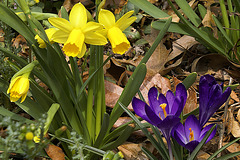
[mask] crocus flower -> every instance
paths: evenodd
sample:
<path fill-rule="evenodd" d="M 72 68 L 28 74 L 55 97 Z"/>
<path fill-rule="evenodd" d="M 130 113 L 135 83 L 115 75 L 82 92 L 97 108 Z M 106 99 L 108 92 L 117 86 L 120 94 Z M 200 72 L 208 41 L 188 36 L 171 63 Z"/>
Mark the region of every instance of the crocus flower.
<path fill-rule="evenodd" d="M 48 28 L 50 29 L 46 29 L 45 31 L 48 38 L 51 44 L 55 42 L 52 40 L 52 35 L 59 29 L 53 28 Z M 39 36 L 40 35 L 36 35 L 35 38 L 39 44 L 39 47 L 42 48 L 46 48 L 46 44 L 45 43 Z"/>
<path fill-rule="evenodd" d="M 139 99 L 138 99 L 134 97 L 132 101 L 132 105 L 134 110 L 136 114 L 149 123 L 153 125 L 158 127 L 160 129 L 167 141 L 169 152 L 170 159 L 173 159 L 172 154 L 170 138 L 172 129 L 180 120 L 179 116 L 180 116 L 181 113 L 186 102 L 187 97 L 187 93 L 185 88 L 183 84 L 179 83 L 176 88 L 176 92 L 175 94 L 171 91 L 170 90 L 166 93 L 166 97 L 162 94 L 158 94 L 157 88 L 153 87 L 150 89 L 148 95 L 149 105 Z"/>
<path fill-rule="evenodd" d="M 191 116 L 188 116 L 185 122 L 185 126 L 181 123 L 180 122 L 173 128 L 172 133 L 173 138 L 182 146 L 189 150 L 191 153 L 196 147 L 202 140 L 206 134 L 211 128 L 214 124 L 211 124 L 202 129 L 202 126 L 201 126 L 199 121 L 198 120 L 194 115 L 189 115 Z M 206 143 L 211 140 L 214 136 L 216 132 L 216 126 L 215 129 L 213 131 L 210 135 L 205 143 Z"/>
<path fill-rule="evenodd" d="M 62 49 L 67 56 L 77 57 L 82 58 L 86 51 L 86 44 L 84 43 L 95 45 L 104 45 L 107 43 L 107 39 L 101 34 L 95 31 L 103 29 L 103 27 L 101 24 L 94 22 L 88 22 L 87 24 L 87 13 L 85 7 L 80 3 L 78 3 L 73 6 L 69 16 L 69 21 L 63 18 L 60 18 L 52 17 L 48 19 L 50 23 L 54 26 L 59 29 L 59 30 L 54 33 L 52 37 L 53 41 L 60 43 L 64 43 L 64 45 Z"/>
<path fill-rule="evenodd" d="M 225 102 L 228 98 L 231 92 L 231 90 L 229 86 L 223 93 L 223 84 L 217 84 L 217 83 L 214 77 L 210 75 L 205 75 L 200 78 L 199 87 L 199 117 L 200 125 L 203 126 L 206 124 L 206 123 L 210 118 Z"/>
<path fill-rule="evenodd" d="M 29 87 L 29 80 L 28 78 L 30 73 L 26 73 L 20 76 L 18 76 L 11 80 L 9 87 L 7 91 L 7 94 L 11 93 L 10 94 L 10 101 L 12 102 L 16 102 L 20 97 L 21 99 L 21 104 L 26 98 Z"/>
<path fill-rule="evenodd" d="M 106 29 L 107 34 L 107 38 L 108 38 L 112 46 L 113 53 L 124 54 L 126 50 L 127 51 L 130 46 L 130 44 L 125 35 L 122 31 L 123 31 L 129 26 L 136 20 L 136 17 L 130 17 L 134 12 L 135 11 L 130 11 L 125 14 L 116 22 L 115 21 L 115 17 L 113 13 L 107 10 L 101 9 L 99 13 L 99 18 L 98 16 L 99 23 L 103 24 L 105 29 Z"/>

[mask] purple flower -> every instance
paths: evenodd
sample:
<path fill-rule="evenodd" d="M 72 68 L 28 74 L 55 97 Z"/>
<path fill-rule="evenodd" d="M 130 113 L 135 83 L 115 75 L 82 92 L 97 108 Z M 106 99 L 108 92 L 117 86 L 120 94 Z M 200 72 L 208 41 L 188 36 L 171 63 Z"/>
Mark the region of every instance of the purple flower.
<path fill-rule="evenodd" d="M 198 120 L 194 115 L 189 115 L 185 122 L 185 126 L 183 126 L 183 124 L 179 122 L 173 129 L 172 132 L 172 136 L 179 144 L 187 149 L 191 152 L 196 148 L 196 147 L 202 140 L 206 134 L 211 128 L 214 124 L 211 124 L 202 129 L 202 128 L 199 121 Z M 208 138 L 206 142 L 206 143 L 211 140 L 214 136 L 216 132 L 216 126 L 215 128 Z"/>
<path fill-rule="evenodd" d="M 217 83 L 214 77 L 210 75 L 205 75 L 200 78 L 199 87 L 199 117 L 200 125 L 203 126 L 206 124 L 206 123 L 214 113 L 218 110 L 221 105 L 223 105 L 228 98 L 231 92 L 231 90 L 229 86 L 223 93 L 223 84 L 217 84 Z"/>
<path fill-rule="evenodd" d="M 134 110 L 137 115 L 151 124 L 158 127 L 162 132 L 165 137 L 165 138 L 170 140 L 171 132 L 172 128 L 180 121 L 179 117 L 181 113 L 186 102 L 187 97 L 187 93 L 185 88 L 183 84 L 179 83 L 181 84 L 177 84 L 175 96 L 172 91 L 169 90 L 166 94 L 166 98 L 163 94 L 158 94 L 157 88 L 153 87 L 150 89 L 148 95 L 149 105 L 139 99 L 138 99 L 134 97 L 132 101 L 132 105 Z"/>

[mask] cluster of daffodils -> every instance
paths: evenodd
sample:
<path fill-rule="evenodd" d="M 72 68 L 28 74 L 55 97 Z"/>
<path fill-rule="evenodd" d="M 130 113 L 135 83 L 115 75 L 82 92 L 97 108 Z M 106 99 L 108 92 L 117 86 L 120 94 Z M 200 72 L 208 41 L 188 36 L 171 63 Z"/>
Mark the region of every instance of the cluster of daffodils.
<path fill-rule="evenodd" d="M 187 93 L 185 87 L 181 83 L 177 85 L 175 95 L 169 90 L 166 95 L 161 94 L 160 93 L 158 97 L 158 90 L 154 87 L 150 89 L 148 95 L 149 105 L 139 99 L 134 97 L 132 101 L 133 108 L 136 114 L 151 124 L 159 128 L 163 134 L 169 144 L 171 135 L 180 145 L 188 149 L 191 153 L 202 140 L 206 134 L 214 124 L 212 124 L 205 126 L 210 118 L 228 98 L 232 90 L 228 87 L 223 93 L 223 84 L 218 84 L 212 75 L 205 75 L 200 78 L 199 87 L 199 121 L 194 115 L 190 115 L 186 120 L 184 126 L 180 121 L 179 115 L 182 111 L 186 101 L 187 97 Z M 207 140 L 206 143 L 213 138 L 216 132 L 216 127 Z"/>
<path fill-rule="evenodd" d="M 86 44 L 97 45 L 104 45 L 108 43 L 107 39 L 109 40 L 112 46 L 113 52 L 119 54 L 123 54 L 127 51 L 130 46 L 130 44 L 125 35 L 122 31 L 132 24 L 136 19 L 136 17 L 130 17 L 134 11 L 130 11 L 124 15 L 116 22 L 115 17 L 113 13 L 107 10 L 101 9 L 98 16 L 99 23 L 95 22 L 87 22 L 87 11 L 85 7 L 80 3 L 74 5 L 70 13 L 69 17 L 69 21 L 63 18 L 49 18 L 49 22 L 56 28 L 50 30 L 46 30 L 46 33 L 51 43 L 54 42 L 60 43 L 64 45 L 62 49 L 67 56 L 78 57 L 80 58 L 83 57 L 87 49 Z M 35 37 L 40 45 L 39 47 L 42 48 L 46 47 L 44 41 L 38 36 Z"/>

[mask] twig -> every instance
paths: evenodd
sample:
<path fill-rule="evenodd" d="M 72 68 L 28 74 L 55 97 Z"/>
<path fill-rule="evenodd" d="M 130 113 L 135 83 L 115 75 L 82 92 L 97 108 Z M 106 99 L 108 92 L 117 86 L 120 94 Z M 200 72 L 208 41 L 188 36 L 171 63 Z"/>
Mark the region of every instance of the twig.
<path fill-rule="evenodd" d="M 223 121 L 224 119 L 223 124 L 219 125 L 221 126 L 220 130 L 219 139 L 219 143 L 218 148 L 219 150 L 222 146 L 223 144 L 223 138 L 225 130 L 226 121 L 228 120 L 226 120 L 227 116 L 228 106 L 230 99 L 230 95 L 229 97 L 225 104 L 224 110 Z M 232 77 L 230 77 L 229 84 L 230 86 L 232 83 Z M 217 157 L 221 157 L 221 152 L 220 152 Z"/>

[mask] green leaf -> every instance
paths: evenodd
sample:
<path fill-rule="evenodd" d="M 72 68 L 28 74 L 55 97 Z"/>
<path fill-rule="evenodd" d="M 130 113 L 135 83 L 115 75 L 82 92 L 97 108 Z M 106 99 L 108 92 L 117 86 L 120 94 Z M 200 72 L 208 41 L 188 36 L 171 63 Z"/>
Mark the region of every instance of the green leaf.
<path fill-rule="evenodd" d="M 146 154 L 144 155 L 148 155 L 146 156 L 151 160 L 158 160 L 151 152 L 144 147 L 141 147 L 142 151 Z"/>
<path fill-rule="evenodd" d="M 208 158 L 208 160 L 211 160 L 221 152 L 231 145 L 240 140 L 240 138 L 238 138 L 234 140 L 225 145 L 219 149 Z"/>
<path fill-rule="evenodd" d="M 192 72 L 194 73 L 189 74 L 182 82 L 184 85 L 186 89 L 190 88 L 194 82 L 195 82 L 197 77 L 197 73 L 196 72 Z"/>
<path fill-rule="evenodd" d="M 175 0 L 175 1 L 181 9 L 190 20 L 194 25 L 194 26 L 198 27 L 201 23 L 202 21 L 198 16 L 193 10 L 187 2 L 186 0 Z"/>
<path fill-rule="evenodd" d="M 182 34 L 191 36 L 189 35 L 191 35 L 191 31 L 189 30 L 188 29 L 187 25 L 179 23 L 172 22 L 168 29 L 168 32 L 172 32 Z M 161 30 L 163 29 L 165 22 L 166 21 L 158 20 L 160 21 L 155 21 L 151 23 L 151 25 L 154 29 Z"/>
<path fill-rule="evenodd" d="M 48 114 L 44 128 L 44 135 L 48 132 L 49 128 L 54 117 L 54 116 L 58 110 L 60 106 L 59 104 L 55 103 L 54 102 L 50 108 L 47 113 Z"/>
<path fill-rule="evenodd" d="M 169 17 L 169 15 L 152 4 L 146 0 L 129 0 L 129 2 L 133 3 L 135 5 L 156 19 L 161 18 Z"/>
<path fill-rule="evenodd" d="M 30 123 L 35 123 L 35 122 L 19 115 L 12 112 L 8 110 L 3 107 L 0 107 L 0 113 L 2 116 L 9 117 L 13 120 L 14 120 L 25 123 L 32 124 Z"/>
<path fill-rule="evenodd" d="M 227 160 L 233 158 L 231 157 L 235 157 L 239 155 L 240 155 L 240 151 L 237 152 L 231 153 L 230 153 L 215 159 L 216 160 Z"/>
<path fill-rule="evenodd" d="M 34 38 L 35 37 L 33 33 L 25 23 L 12 11 L 4 5 L 1 2 L 0 4 L 0 20 L 2 21 L 11 27 L 26 38 L 27 41 L 31 44 L 36 44 L 36 42 Z"/>
<path fill-rule="evenodd" d="M 202 5 L 200 4 L 198 4 L 198 9 L 201 16 L 203 20 L 203 18 L 204 18 L 207 12 L 206 8 Z"/>
<path fill-rule="evenodd" d="M 133 131 L 134 128 L 130 126 L 127 126 L 124 130 L 122 134 L 114 141 L 107 144 L 100 148 L 103 150 L 109 150 L 115 148 L 125 142 L 129 137 Z"/>

